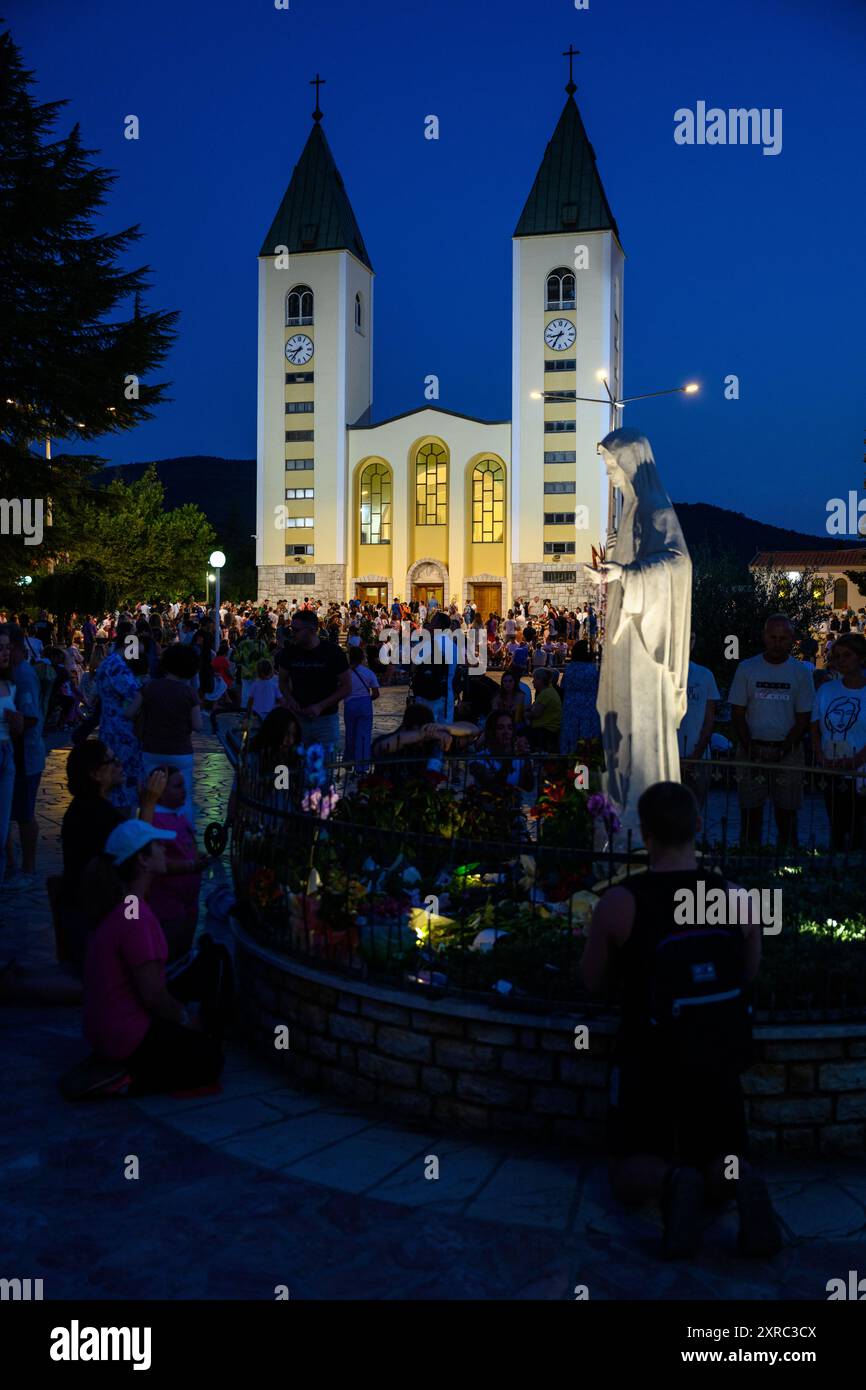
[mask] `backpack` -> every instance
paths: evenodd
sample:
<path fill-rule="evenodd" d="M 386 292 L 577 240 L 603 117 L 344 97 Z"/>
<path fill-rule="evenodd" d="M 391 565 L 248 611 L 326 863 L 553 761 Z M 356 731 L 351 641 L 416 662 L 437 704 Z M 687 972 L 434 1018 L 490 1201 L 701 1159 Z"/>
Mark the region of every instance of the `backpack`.
<path fill-rule="evenodd" d="M 744 940 L 741 932 L 718 926 L 686 927 L 659 938 L 653 955 L 651 989 L 651 1026 L 666 1056 L 680 1071 L 705 1073 L 716 1070 L 742 1070 L 750 1063 L 751 1007 L 748 1001 L 744 967 Z"/>

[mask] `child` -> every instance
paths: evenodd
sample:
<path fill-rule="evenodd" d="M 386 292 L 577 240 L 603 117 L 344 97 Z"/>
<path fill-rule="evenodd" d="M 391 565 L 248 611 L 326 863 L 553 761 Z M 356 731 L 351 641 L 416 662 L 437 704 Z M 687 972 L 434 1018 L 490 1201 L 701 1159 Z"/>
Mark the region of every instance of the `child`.
<path fill-rule="evenodd" d="M 269 659 L 260 659 L 257 664 L 257 678 L 251 683 L 250 690 L 253 713 L 263 720 L 267 717 L 280 701 L 279 681 L 274 672 L 274 667 Z"/>
<path fill-rule="evenodd" d="M 183 957 L 191 947 L 197 923 L 202 870 L 210 861 L 207 855 L 199 854 L 192 826 L 180 809 L 185 802 L 186 790 L 182 770 L 168 766 L 166 785 L 153 815 L 153 824 L 158 830 L 174 832 L 174 838 L 166 847 L 166 867 L 164 873 L 157 878 L 151 891 L 150 906 L 159 921 L 168 944 L 170 961 Z"/>

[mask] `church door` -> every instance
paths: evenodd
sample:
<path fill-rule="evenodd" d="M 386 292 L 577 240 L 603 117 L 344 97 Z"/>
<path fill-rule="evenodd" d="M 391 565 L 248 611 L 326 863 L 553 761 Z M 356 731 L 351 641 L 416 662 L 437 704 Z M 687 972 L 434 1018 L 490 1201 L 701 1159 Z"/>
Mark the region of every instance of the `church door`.
<path fill-rule="evenodd" d="M 357 583 L 355 597 L 363 603 L 378 606 L 387 605 L 388 599 L 388 584 L 371 584 Z"/>
<path fill-rule="evenodd" d="M 412 585 L 412 601 L 429 605 L 431 600 L 435 600 L 441 608 L 444 603 L 444 584 L 422 583 Z"/>
<path fill-rule="evenodd" d="M 493 612 L 502 615 L 502 585 L 495 583 L 477 583 L 472 585 L 472 597 L 477 610 L 485 621 Z"/>

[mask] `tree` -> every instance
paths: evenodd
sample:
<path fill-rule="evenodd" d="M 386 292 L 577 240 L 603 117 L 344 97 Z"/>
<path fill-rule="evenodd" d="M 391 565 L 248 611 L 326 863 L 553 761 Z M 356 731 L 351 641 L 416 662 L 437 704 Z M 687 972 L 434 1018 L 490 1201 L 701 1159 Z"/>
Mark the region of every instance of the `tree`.
<path fill-rule="evenodd" d="M 96 217 L 104 205 L 116 176 L 90 162 L 94 152 L 83 147 L 77 124 L 63 139 L 51 138 L 63 101 L 37 103 L 30 91 L 33 80 L 8 32 L 0 33 L 0 378 L 0 498 L 42 499 L 46 515 L 91 490 L 89 480 L 102 461 L 97 456 L 56 453 L 49 461 L 44 455 L 44 440 L 87 439 L 131 429 L 154 415 L 154 407 L 164 399 L 168 384 L 144 381 L 162 363 L 173 340 L 177 313 L 145 312 L 141 296 L 149 286 L 149 267 L 126 269 L 119 263 L 141 235 L 137 225 L 108 235 L 95 231 Z M 0 550 L 0 588 L 57 554 L 58 538 L 47 524 L 41 546 L 25 546 L 21 537 L 4 537 Z"/>
<path fill-rule="evenodd" d="M 208 557 L 215 544 L 215 532 L 204 514 L 193 504 L 185 504 L 171 511 L 164 511 L 164 489 L 154 465 L 149 466 L 140 479 L 128 485 L 116 478 L 92 497 L 77 497 L 58 509 L 55 522 L 58 544 L 69 554 L 69 565 L 51 579 L 89 567 L 101 576 L 112 604 L 149 599 L 177 598 L 203 590 Z"/>
<path fill-rule="evenodd" d="M 784 613 L 791 618 L 797 636 L 807 636 L 815 626 L 825 606 L 824 585 L 815 572 L 805 571 L 794 580 L 776 570 L 752 570 L 744 566 L 738 554 L 702 544 L 693 549 L 692 629 L 696 636 L 694 660 L 712 669 L 723 695 L 728 691 L 738 660 L 762 651 L 761 633 L 766 619 L 771 613 Z"/>
<path fill-rule="evenodd" d="M 866 570 L 848 571 L 844 572 L 846 578 L 857 590 L 861 596 L 866 597 Z"/>

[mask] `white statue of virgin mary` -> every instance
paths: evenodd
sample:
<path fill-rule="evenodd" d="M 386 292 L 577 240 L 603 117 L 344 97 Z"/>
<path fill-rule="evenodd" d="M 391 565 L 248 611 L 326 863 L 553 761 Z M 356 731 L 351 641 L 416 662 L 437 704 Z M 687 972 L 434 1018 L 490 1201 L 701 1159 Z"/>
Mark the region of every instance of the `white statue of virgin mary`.
<path fill-rule="evenodd" d="M 597 703 L 606 762 L 606 792 L 619 809 L 624 831 L 631 830 L 634 843 L 640 842 L 636 802 L 646 788 L 657 781 L 680 781 L 677 729 L 686 711 L 690 638 L 692 566 L 680 524 L 660 479 L 648 439 L 634 430 L 619 429 L 609 434 L 599 446 L 610 480 L 622 495 L 623 503 L 613 554 L 598 570 L 584 566 L 596 582 L 607 581 L 605 632 Z"/>

